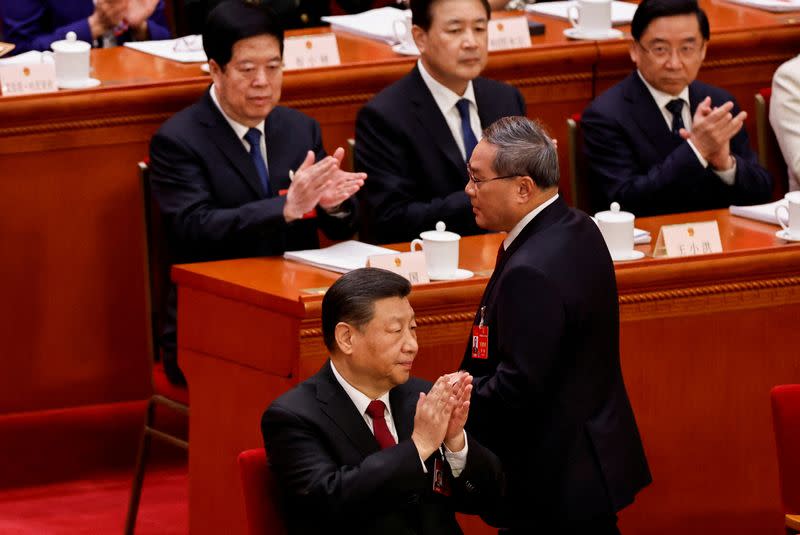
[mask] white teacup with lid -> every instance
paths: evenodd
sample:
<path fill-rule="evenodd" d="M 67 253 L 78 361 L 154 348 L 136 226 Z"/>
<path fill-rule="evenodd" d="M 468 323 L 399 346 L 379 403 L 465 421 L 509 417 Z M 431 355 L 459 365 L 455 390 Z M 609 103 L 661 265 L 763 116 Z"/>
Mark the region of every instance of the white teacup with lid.
<path fill-rule="evenodd" d="M 429 278 L 436 280 L 466 278 L 473 275 L 468 270 L 458 270 L 460 235 L 446 230 L 445 222 L 440 221 L 436 223 L 436 230 L 420 232 L 421 239 L 414 239 L 410 245 L 410 251 L 416 251 L 418 246 L 424 251 Z"/>
<path fill-rule="evenodd" d="M 54 57 L 57 82 L 60 88 L 81 88 L 99 85 L 99 81 L 90 77 L 90 54 L 91 44 L 87 42 L 78 40 L 75 32 L 68 32 L 65 39 L 53 42 L 51 46 Z"/>
<path fill-rule="evenodd" d="M 612 202 L 608 211 L 598 212 L 595 216 L 596 221 L 611 254 L 612 260 L 616 261 L 631 260 L 642 258 L 644 253 L 634 249 L 634 214 L 629 212 L 621 211 L 619 203 Z"/>

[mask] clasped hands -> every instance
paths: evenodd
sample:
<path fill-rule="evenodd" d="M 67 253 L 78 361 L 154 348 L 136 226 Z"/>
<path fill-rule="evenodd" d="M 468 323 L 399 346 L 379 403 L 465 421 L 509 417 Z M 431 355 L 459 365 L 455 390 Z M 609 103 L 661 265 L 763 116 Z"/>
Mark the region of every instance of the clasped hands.
<path fill-rule="evenodd" d="M 344 149 L 339 146 L 332 156 L 328 156 L 315 163 L 315 155 L 313 151 L 308 151 L 305 160 L 297 171 L 293 175 L 292 182 L 287 192 L 283 213 L 287 222 L 302 218 L 304 214 L 311 211 L 318 205 L 327 212 L 335 212 L 341 204 L 359 190 L 367 177 L 365 173 L 354 173 L 343 171 L 341 165 L 344 155 Z"/>
<path fill-rule="evenodd" d="M 730 141 L 741 129 L 747 116 L 746 112 L 742 111 L 734 117 L 731 112 L 733 104 L 730 100 L 718 107 L 712 107 L 710 97 L 706 97 L 699 105 L 694 114 L 692 130 L 681 129 L 680 134 L 683 139 L 690 140 L 699 153 L 707 160 L 713 169 L 723 171 L 730 169 L 735 163 L 730 151 Z"/>
<path fill-rule="evenodd" d="M 417 404 L 413 430 L 411 438 L 415 445 L 421 458 L 425 460 L 437 450 L 443 442 L 451 452 L 459 452 L 465 447 L 464 426 L 467 420 L 472 389 L 472 377 L 468 372 L 460 371 L 441 376 L 427 394 L 421 392 Z"/>
<path fill-rule="evenodd" d="M 157 7 L 159 0 L 96 0 L 94 11 L 88 20 L 93 39 L 97 38 L 118 27 L 126 25 L 134 34 L 137 39 L 147 39 L 147 21 Z"/>

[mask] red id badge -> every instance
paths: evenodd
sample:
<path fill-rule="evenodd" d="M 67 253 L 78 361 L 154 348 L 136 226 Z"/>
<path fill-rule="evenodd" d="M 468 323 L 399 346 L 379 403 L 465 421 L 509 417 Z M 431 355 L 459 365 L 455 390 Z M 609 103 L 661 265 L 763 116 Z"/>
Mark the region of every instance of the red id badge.
<path fill-rule="evenodd" d="M 477 359 L 488 359 L 488 345 L 489 329 L 487 325 L 474 325 L 472 333 L 472 358 Z"/>
<path fill-rule="evenodd" d="M 444 463 L 441 458 L 436 457 L 434 461 L 433 478 L 433 491 L 446 496 L 450 496 L 451 494 L 450 478 L 448 477 L 448 473 L 445 469 Z"/>

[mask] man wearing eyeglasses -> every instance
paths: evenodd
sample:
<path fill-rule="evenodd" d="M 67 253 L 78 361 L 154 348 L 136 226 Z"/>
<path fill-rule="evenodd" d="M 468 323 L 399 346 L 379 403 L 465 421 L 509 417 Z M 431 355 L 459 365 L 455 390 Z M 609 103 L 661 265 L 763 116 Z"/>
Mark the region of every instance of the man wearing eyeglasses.
<path fill-rule="evenodd" d="M 639 5 L 632 21 L 630 55 L 637 68 L 633 73 L 601 95 L 584 112 L 581 125 L 589 171 L 589 181 L 594 209 L 607 209 L 612 200 L 619 202 L 624 209 L 641 216 L 709 209 L 766 202 L 770 199 L 773 178 L 758 163 L 743 125 L 746 115 L 727 91 L 695 80 L 705 55 L 710 34 L 708 19 L 695 0 L 644 0 Z"/>
<path fill-rule="evenodd" d="M 477 224 L 487 230 L 508 232 L 499 248 L 496 266 L 482 296 L 461 367 L 474 377 L 467 430 L 501 459 L 507 475 L 507 496 L 493 523 L 503 528 L 500 534 L 618 535 L 616 512 L 632 502 L 637 492 L 652 481 L 620 368 L 618 298 L 612 260 L 599 230 L 586 214 L 568 207 L 558 193 L 559 172 L 555 144 L 535 122 L 523 117 L 502 118 L 486 129 L 469 162 L 468 195 Z"/>
<path fill-rule="evenodd" d="M 260 4 L 243 0 L 225 0 L 210 12 L 202 39 L 213 83 L 198 102 L 169 119 L 154 136 L 150 148 L 152 186 L 164 219 L 171 263 L 183 263 L 258 256 L 280 255 L 287 250 L 319 248 L 318 229 L 332 239 L 345 239 L 353 234 L 356 208 L 351 196 L 360 188 L 366 178 L 363 173 L 348 173 L 340 168 L 344 153 L 341 147 L 331 156 L 325 156 L 318 122 L 301 113 L 279 105 L 282 80 L 283 31 L 273 12 Z M 178 384 L 184 380 L 175 360 L 175 296 L 173 287 L 162 342 L 164 366 L 169 378 Z"/>

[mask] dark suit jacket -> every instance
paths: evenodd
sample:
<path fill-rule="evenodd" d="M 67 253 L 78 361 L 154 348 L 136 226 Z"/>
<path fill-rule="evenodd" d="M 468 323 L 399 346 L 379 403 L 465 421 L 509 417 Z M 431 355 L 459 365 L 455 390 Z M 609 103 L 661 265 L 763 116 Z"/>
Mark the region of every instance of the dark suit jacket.
<path fill-rule="evenodd" d="M 467 348 L 462 367 L 474 375 L 468 431 L 501 458 L 508 477 L 508 509 L 499 522 L 524 531 L 533 527 L 574 527 L 594 517 L 612 514 L 633 501 L 636 492 L 652 481 L 620 368 L 618 305 L 614 269 L 606 246 L 596 225 L 584 213 L 568 208 L 561 197 L 536 216 L 515 239 L 495 269 L 481 301 L 489 331 L 489 359 L 471 359 L 471 342 Z"/>
<path fill-rule="evenodd" d="M 285 196 L 266 197 L 250 155 L 207 93 L 199 101 L 170 118 L 153 137 L 150 148 L 151 179 L 154 193 L 163 215 L 171 264 L 282 254 L 288 250 L 299 250 L 319 247 L 318 227 L 333 239 L 345 239 L 353 234 L 356 205 L 351 199 L 343 206 L 351 212 L 347 218 L 334 218 L 318 208 L 317 217 L 286 223 L 283 214 Z M 308 150 L 313 150 L 319 159 L 324 156 L 319 125 L 316 121 L 297 111 L 279 105 L 267 116 L 265 128 L 270 184 L 273 194 L 290 187 L 289 170 L 296 170 L 302 163 Z M 163 341 L 165 368 L 174 354 L 174 322 L 168 320 Z M 174 316 L 174 296 L 172 304 L 167 316 Z"/>
<path fill-rule="evenodd" d="M 76 32 L 78 40 L 93 42 L 87 18 L 94 12 L 93 0 L 11 0 L 4 3 L 0 11 L 5 38 L 16 45 L 14 52 L 16 54 L 32 50 L 49 50 L 51 42 L 64 39 L 68 31 Z M 171 37 L 164 11 L 164 1 L 160 0 L 148 23 L 150 38 L 154 40 L 167 39 Z M 119 45 L 131 39 L 127 31 L 117 38 Z"/>
<path fill-rule="evenodd" d="M 642 216 L 726 207 L 732 204 L 743 205 L 755 204 L 769 201 L 772 189 L 772 179 L 768 172 L 758 164 L 744 127 L 731 141 L 731 152 L 737 163 L 735 183 L 729 187 L 710 168 L 703 168 L 687 142 L 673 136 L 654 100 L 636 71 L 595 99 L 583 113 L 582 128 L 594 210 L 607 210 L 612 201 L 618 201 L 623 209 Z M 711 96 L 713 107 L 729 101 L 734 102 L 733 115 L 740 111 L 733 97 L 723 90 L 695 80 L 689 87 L 691 115 L 706 96 Z"/>
<path fill-rule="evenodd" d="M 468 179 L 465 163 L 446 121 L 416 66 L 409 74 L 380 92 L 359 111 L 356 123 L 355 165 L 358 170 L 367 172 L 369 178 L 359 194 L 364 206 L 362 237 L 378 243 L 409 241 L 423 231 L 433 229 L 437 221 L 443 220 L 449 230 L 466 236 L 481 233 L 475 222 L 470 203 L 464 189 Z M 477 77 L 473 83 L 481 124 L 484 129 L 501 117 L 525 115 L 525 103 L 519 91 L 506 84 Z"/>
<path fill-rule="evenodd" d="M 381 450 L 368 426 L 334 376 L 327 362 L 317 374 L 275 400 L 262 417 L 262 432 L 271 467 L 284 494 L 284 510 L 290 534 L 336 533 L 382 535 L 405 534 L 456 534 L 461 532 L 454 515 L 455 510 L 477 512 L 493 506 L 502 492 L 502 473 L 498 459 L 469 436 L 467 463 L 459 478 L 451 478 L 453 495 L 448 498 L 432 492 L 433 456 L 426 465 L 429 473 L 424 474 L 415 445 L 410 439 L 419 392 L 428 392 L 431 384 L 414 378 L 390 391 L 391 409 L 399 439 L 396 446 Z"/>

